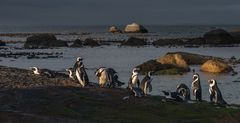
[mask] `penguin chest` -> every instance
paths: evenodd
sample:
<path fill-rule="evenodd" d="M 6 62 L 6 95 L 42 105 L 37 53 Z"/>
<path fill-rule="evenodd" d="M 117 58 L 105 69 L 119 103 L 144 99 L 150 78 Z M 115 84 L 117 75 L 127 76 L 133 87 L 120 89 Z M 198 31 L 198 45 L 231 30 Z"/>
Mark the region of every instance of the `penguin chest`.
<path fill-rule="evenodd" d="M 108 82 L 109 78 L 107 73 L 108 72 L 104 71 L 100 74 L 102 75 L 99 77 L 99 83 L 100 85 L 104 85 Z"/>
<path fill-rule="evenodd" d="M 81 75 L 82 74 L 80 70 L 78 68 L 76 71 L 76 76 L 78 80 L 82 86 L 85 86 L 85 84 Z"/>
<path fill-rule="evenodd" d="M 135 87 L 138 81 L 138 77 L 136 76 L 135 75 L 132 79 L 132 83 L 134 87 Z"/>

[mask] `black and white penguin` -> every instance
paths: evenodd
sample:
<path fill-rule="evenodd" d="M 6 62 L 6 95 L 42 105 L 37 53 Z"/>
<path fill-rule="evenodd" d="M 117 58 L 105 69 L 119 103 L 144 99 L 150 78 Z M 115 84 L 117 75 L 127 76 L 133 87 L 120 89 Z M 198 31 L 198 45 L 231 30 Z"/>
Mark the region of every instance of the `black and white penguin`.
<path fill-rule="evenodd" d="M 76 74 L 77 79 L 83 88 L 84 87 L 87 85 L 88 85 L 89 81 L 88 76 L 85 70 L 85 68 L 82 61 L 83 59 L 79 57 L 78 57 L 76 62 L 74 66 L 75 72 L 75 76 Z"/>
<path fill-rule="evenodd" d="M 68 72 L 68 76 L 71 80 L 75 80 L 75 77 L 71 68 L 65 70 Z"/>
<path fill-rule="evenodd" d="M 32 71 L 34 75 L 44 75 L 51 78 L 55 76 L 55 72 L 52 71 L 47 69 L 40 69 L 37 67 L 30 67 L 30 68 Z"/>
<path fill-rule="evenodd" d="M 138 87 L 138 89 L 140 85 L 139 76 L 138 78 L 139 72 L 140 69 L 138 68 L 134 68 L 132 71 L 132 75 L 129 80 L 128 85 L 128 89 L 131 85 L 131 87 Z"/>
<path fill-rule="evenodd" d="M 104 86 L 112 87 L 121 86 L 125 83 L 119 81 L 118 79 L 118 75 L 116 71 L 112 68 L 109 68 L 101 67 L 97 69 L 95 73 L 95 74 L 98 78 L 100 88 L 101 87 L 106 87 Z"/>
<path fill-rule="evenodd" d="M 176 92 L 180 94 L 182 96 L 183 96 L 185 101 L 190 100 L 190 90 L 186 84 L 181 83 L 181 84 L 177 86 Z"/>
<path fill-rule="evenodd" d="M 151 76 L 153 72 L 151 71 L 149 72 L 148 73 L 143 79 L 141 82 L 140 88 L 143 90 L 145 96 L 146 94 L 147 96 L 147 91 L 151 92 L 152 91 L 152 87 L 151 83 L 152 79 Z"/>
<path fill-rule="evenodd" d="M 98 82 L 100 87 L 104 87 L 108 84 L 109 84 L 110 79 L 109 74 L 108 74 L 106 69 L 108 68 L 102 67 L 101 67 L 99 68 L 95 71 L 95 74 L 98 78 Z"/>
<path fill-rule="evenodd" d="M 124 83 L 119 81 L 118 79 L 119 77 L 118 78 L 118 73 L 112 68 L 108 68 L 106 69 L 108 74 L 110 75 L 108 75 L 110 78 L 110 82 L 109 87 L 114 87 L 112 88 L 117 87 L 124 85 Z"/>
<path fill-rule="evenodd" d="M 181 96 L 181 94 L 177 92 L 166 91 L 162 91 L 164 94 L 166 99 L 175 101 L 179 102 L 183 102 L 184 98 L 185 97 Z"/>
<path fill-rule="evenodd" d="M 202 93 L 200 79 L 199 74 L 195 73 L 194 73 L 193 77 L 192 86 L 191 85 L 193 96 L 195 96 L 196 100 L 198 101 L 202 101 Z"/>
<path fill-rule="evenodd" d="M 210 102 L 214 102 L 215 103 L 224 105 L 227 104 L 225 100 L 223 99 L 220 89 L 218 88 L 216 80 L 212 79 L 207 81 L 209 82 L 209 88 L 210 98 Z"/>

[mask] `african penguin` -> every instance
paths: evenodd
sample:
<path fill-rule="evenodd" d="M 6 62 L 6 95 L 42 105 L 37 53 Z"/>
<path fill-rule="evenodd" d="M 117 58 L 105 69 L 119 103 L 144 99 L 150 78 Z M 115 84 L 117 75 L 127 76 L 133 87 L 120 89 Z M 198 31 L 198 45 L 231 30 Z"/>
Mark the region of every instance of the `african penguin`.
<path fill-rule="evenodd" d="M 141 88 L 129 86 L 129 89 L 134 96 L 137 97 L 142 97 L 144 94 L 143 90 Z"/>
<path fill-rule="evenodd" d="M 216 80 L 212 79 L 207 81 L 209 82 L 209 89 L 210 97 L 210 101 L 218 104 L 223 104 L 221 105 L 227 104 L 225 100 L 223 99 L 220 89 L 218 88 Z"/>
<path fill-rule="evenodd" d="M 100 87 L 103 87 L 108 86 L 109 88 L 112 87 L 121 86 L 125 83 L 119 81 L 118 78 L 117 72 L 112 68 L 109 68 L 101 67 L 97 69 L 95 73 L 95 74 L 98 78 L 99 83 Z"/>
<path fill-rule="evenodd" d="M 152 91 L 152 87 L 151 83 L 152 79 L 151 76 L 153 72 L 151 71 L 149 72 L 148 73 L 143 79 L 141 82 L 140 88 L 143 90 L 145 96 L 146 94 L 147 96 L 147 89 L 150 93 Z"/>
<path fill-rule="evenodd" d="M 186 84 L 181 83 L 181 84 L 177 86 L 176 92 L 180 94 L 182 96 L 183 96 L 185 101 L 190 100 L 190 90 Z"/>
<path fill-rule="evenodd" d="M 198 101 L 202 101 L 202 93 L 200 79 L 199 74 L 195 73 L 194 73 L 193 77 L 192 86 L 191 85 L 193 96 L 195 96 L 196 100 Z"/>
<path fill-rule="evenodd" d="M 69 77 L 71 80 L 75 80 L 75 77 L 71 68 L 65 70 L 68 72 Z"/>
<path fill-rule="evenodd" d="M 162 91 L 164 94 L 166 99 L 173 100 L 174 101 L 181 102 L 185 99 L 182 99 L 185 97 L 181 96 L 181 94 L 177 92 L 166 91 Z"/>
<path fill-rule="evenodd" d="M 100 87 L 105 87 L 106 84 L 109 84 L 110 78 L 109 79 L 109 74 L 108 74 L 106 69 L 108 68 L 102 67 L 101 67 L 97 69 L 95 73 L 95 74 L 98 78 L 98 82 Z"/>
<path fill-rule="evenodd" d="M 77 79 L 83 88 L 84 87 L 87 85 L 88 85 L 89 81 L 88 76 L 85 70 L 85 68 L 83 64 L 82 59 L 79 57 L 78 57 L 76 62 L 74 66 L 75 72 Z"/>
<path fill-rule="evenodd" d="M 55 75 L 56 74 L 52 71 L 47 69 L 40 69 L 36 67 L 30 67 L 31 71 L 32 69 L 33 74 L 38 75 L 46 75 L 48 77 L 54 77 Z"/>
<path fill-rule="evenodd" d="M 128 85 L 128 89 L 131 85 L 131 87 L 138 87 L 139 89 L 140 82 L 138 77 L 139 71 L 141 69 L 137 68 L 134 68 L 132 71 L 132 75 L 129 80 Z"/>

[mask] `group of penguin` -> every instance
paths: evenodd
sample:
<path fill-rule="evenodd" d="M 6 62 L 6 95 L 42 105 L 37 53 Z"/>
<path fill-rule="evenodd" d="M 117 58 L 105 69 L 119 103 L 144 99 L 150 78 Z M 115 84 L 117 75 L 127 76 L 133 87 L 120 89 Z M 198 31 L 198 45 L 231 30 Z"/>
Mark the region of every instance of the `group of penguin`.
<path fill-rule="evenodd" d="M 172 99 L 178 101 L 187 101 L 191 100 L 190 95 L 190 90 L 186 84 L 181 83 L 181 84 L 177 86 L 177 88 L 175 92 L 171 92 L 163 91 L 164 94 L 170 99 Z M 217 81 L 215 79 L 211 79 L 209 80 L 208 81 L 209 85 L 210 101 L 211 102 L 222 105 L 227 105 L 226 101 L 223 98 L 220 89 L 218 88 Z M 192 82 L 191 87 L 192 93 L 195 98 L 195 100 L 201 102 L 202 100 L 202 90 L 200 81 L 200 77 L 198 73 L 194 73 L 192 78 Z"/>
<path fill-rule="evenodd" d="M 141 82 L 140 83 L 139 76 L 140 68 L 135 68 L 132 70 L 132 74 L 129 80 L 127 88 L 135 97 L 139 97 L 146 96 L 149 94 L 147 93 L 152 91 L 152 79 L 151 75 L 153 74 L 153 71 L 149 71 L 145 77 L 143 78 Z M 117 72 L 112 68 L 99 67 L 95 72 L 95 74 L 98 78 L 98 83 L 99 87 L 106 87 L 113 88 L 122 86 L 124 83 L 119 81 Z M 65 69 L 68 73 L 69 78 L 74 81 L 78 81 L 81 86 L 84 87 L 90 85 L 90 86 L 94 83 L 90 83 L 83 63 L 83 59 L 80 57 L 78 57 L 72 69 Z M 171 99 L 175 101 L 187 101 L 191 100 L 190 95 L 190 90 L 186 84 L 180 83 L 182 84 L 178 85 L 176 91 L 173 92 L 169 91 L 162 91 L 167 99 Z M 222 105 L 228 104 L 224 100 L 220 91 L 217 84 L 216 80 L 212 79 L 207 81 L 209 84 L 210 102 L 213 102 L 217 104 L 224 104 Z M 196 100 L 197 101 L 202 101 L 202 92 L 199 74 L 195 73 L 194 72 L 192 80 L 193 79 L 191 87 L 192 93 Z M 45 69 L 40 69 L 36 67 L 31 67 L 33 74 L 40 75 L 44 74 L 48 76 L 49 77 L 54 77 L 55 73 L 49 70 Z"/>

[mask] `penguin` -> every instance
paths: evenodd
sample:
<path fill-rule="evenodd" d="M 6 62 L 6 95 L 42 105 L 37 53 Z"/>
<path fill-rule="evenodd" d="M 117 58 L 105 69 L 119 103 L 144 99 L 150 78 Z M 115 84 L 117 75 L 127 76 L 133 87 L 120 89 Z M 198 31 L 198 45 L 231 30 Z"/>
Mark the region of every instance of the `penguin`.
<path fill-rule="evenodd" d="M 178 93 L 182 96 L 183 96 L 185 101 L 190 100 L 190 90 L 186 84 L 181 83 L 181 84 L 178 85 L 176 91 Z"/>
<path fill-rule="evenodd" d="M 137 72 L 141 69 L 137 68 L 134 68 L 132 71 L 132 75 L 129 80 L 128 85 L 128 89 L 131 85 L 131 87 L 138 87 L 139 89 L 140 84 L 139 77 L 138 79 L 139 72 Z"/>
<path fill-rule="evenodd" d="M 55 76 L 55 72 L 52 71 L 47 69 L 40 69 L 37 67 L 30 67 L 30 68 L 32 71 L 34 75 L 46 75 L 46 76 L 51 78 Z"/>
<path fill-rule="evenodd" d="M 127 88 L 131 91 L 131 95 L 132 94 L 136 97 L 142 97 L 144 94 L 143 90 L 141 88 L 129 86 L 129 88 Z"/>
<path fill-rule="evenodd" d="M 185 97 L 181 96 L 181 94 L 177 92 L 163 91 L 162 91 L 164 94 L 166 99 L 167 99 L 179 102 L 183 102 L 185 100 L 183 98 Z"/>
<path fill-rule="evenodd" d="M 109 84 L 110 79 L 109 74 L 108 74 L 106 69 L 108 68 L 102 67 L 101 67 L 97 69 L 95 73 L 95 74 L 98 78 L 99 86 L 102 87 L 103 87 L 107 84 Z"/>
<path fill-rule="evenodd" d="M 81 63 L 82 65 L 83 58 L 79 57 L 77 57 L 76 61 L 73 67 L 73 71 L 75 72 L 78 66 L 80 66 Z"/>
<path fill-rule="evenodd" d="M 113 88 L 117 86 L 121 86 L 125 84 L 124 83 L 119 81 L 118 78 L 117 72 L 112 68 L 109 68 L 101 67 L 97 69 L 95 73 L 95 74 L 98 78 L 100 88 L 101 87 L 103 87 L 108 86 L 109 88 L 113 87 Z"/>
<path fill-rule="evenodd" d="M 109 79 L 110 84 L 109 82 L 109 89 L 111 87 L 115 88 L 117 86 L 118 87 L 124 85 L 124 83 L 119 81 L 118 79 L 118 75 L 116 71 L 112 68 L 107 68 L 107 72 L 109 75 L 108 74 L 110 81 Z"/>
<path fill-rule="evenodd" d="M 199 74 L 195 73 L 194 73 L 193 77 L 192 86 L 191 85 L 193 96 L 195 96 L 196 100 L 198 101 L 202 101 L 202 93 L 200 79 Z"/>
<path fill-rule="evenodd" d="M 32 70 L 33 74 L 37 75 L 41 75 L 40 74 L 39 68 L 35 67 L 28 67 Z"/>
<path fill-rule="evenodd" d="M 147 89 L 150 93 L 152 91 L 152 87 L 151 83 L 152 79 L 151 76 L 153 72 L 152 71 L 148 72 L 148 73 L 143 79 L 141 82 L 140 88 L 143 90 L 145 97 L 147 94 Z"/>
<path fill-rule="evenodd" d="M 75 77 L 71 68 L 65 70 L 68 72 L 68 76 L 71 80 L 75 80 Z"/>
<path fill-rule="evenodd" d="M 88 76 L 85 70 L 85 68 L 83 64 L 82 59 L 79 57 L 78 57 L 76 62 L 74 66 L 75 68 L 74 67 L 75 71 L 75 74 L 77 78 L 77 79 L 83 88 L 84 87 L 87 85 L 88 85 L 89 81 Z"/>
<path fill-rule="evenodd" d="M 209 84 L 209 88 L 210 98 L 210 102 L 213 102 L 217 104 L 226 105 L 227 104 L 225 100 L 223 98 L 220 90 L 217 85 L 217 81 L 213 79 L 209 80 L 208 79 Z"/>

